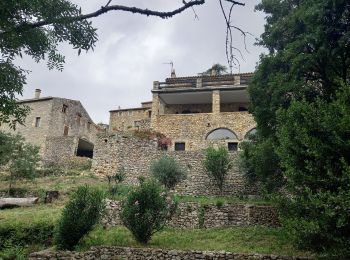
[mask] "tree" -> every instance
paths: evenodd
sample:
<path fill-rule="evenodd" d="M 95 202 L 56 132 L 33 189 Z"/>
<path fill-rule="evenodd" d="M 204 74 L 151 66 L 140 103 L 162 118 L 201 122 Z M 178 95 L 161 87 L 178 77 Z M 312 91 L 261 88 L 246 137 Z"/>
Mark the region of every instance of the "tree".
<path fill-rule="evenodd" d="M 175 159 L 175 158 L 165 155 L 158 160 L 153 162 L 151 166 L 151 172 L 154 178 L 155 178 L 161 183 L 168 189 L 173 189 L 180 182 L 185 179 L 186 179 L 186 173 L 185 169 L 182 168 Z"/>
<path fill-rule="evenodd" d="M 227 74 L 227 67 L 218 63 L 214 64 L 213 64 L 211 68 L 210 68 L 201 74 L 204 75 L 220 75 Z"/>
<path fill-rule="evenodd" d="M 92 25 L 91 19 L 112 11 L 120 11 L 149 16 L 154 16 L 166 19 L 181 13 L 190 8 L 204 4 L 206 0 L 198 0 L 184 1 L 180 7 L 171 11 L 165 12 L 121 5 L 113 5 L 111 0 L 106 0 L 106 4 L 96 11 L 87 14 L 83 14 L 80 7 L 72 3 L 68 0 L 59 0 L 55 1 L 49 0 L 9 0 L 0 2 L 0 78 L 1 82 L 0 89 L 2 94 L 0 97 L 0 123 L 7 123 L 14 128 L 16 122 L 23 124 L 25 117 L 29 112 L 28 106 L 19 106 L 16 99 L 16 95 L 22 95 L 23 87 L 26 83 L 26 77 L 28 71 L 15 65 L 16 58 L 26 55 L 32 58 L 37 62 L 47 60 L 48 68 L 62 70 L 65 59 L 63 55 L 57 51 L 59 43 L 66 42 L 71 45 L 80 54 L 82 50 L 88 51 L 93 50 L 98 39 L 96 30 Z M 237 1 L 229 0 L 224 0 L 232 5 L 230 12 L 231 14 L 233 5 L 245 5 Z"/>
<path fill-rule="evenodd" d="M 280 187 L 281 181 L 288 196 L 282 194 L 279 207 L 282 213 L 283 220 L 289 228 L 297 244 L 312 250 L 333 253 L 349 255 L 349 251 L 339 249 L 349 247 L 348 240 L 350 227 L 347 217 L 349 210 L 349 188 L 348 184 L 349 172 L 349 112 L 350 50 L 349 40 L 350 36 L 350 1 L 313 0 L 307 1 L 292 0 L 288 1 L 263 0 L 256 8 L 267 13 L 265 29 L 259 44 L 267 48 L 270 53 L 262 55 L 252 82 L 249 86 L 251 102 L 250 109 L 257 123 L 258 137 L 252 145 L 245 147 L 247 154 L 251 154 L 248 165 L 262 183 L 271 190 Z"/>
<path fill-rule="evenodd" d="M 0 131 L 0 166 L 4 166 L 8 169 L 9 175 L 9 188 L 8 192 L 10 196 L 13 184 L 16 180 L 25 179 L 33 179 L 35 176 L 36 168 L 38 167 L 38 163 L 40 159 L 39 154 L 39 147 L 26 143 L 23 137 L 19 135 L 13 135 L 5 133 Z"/>
<path fill-rule="evenodd" d="M 204 167 L 208 176 L 214 180 L 220 191 L 221 194 L 223 190 L 223 186 L 227 175 L 229 171 L 232 167 L 232 163 L 229 157 L 228 150 L 223 146 L 219 146 L 217 149 L 211 146 L 206 149 L 205 154 L 205 158 L 203 162 Z"/>

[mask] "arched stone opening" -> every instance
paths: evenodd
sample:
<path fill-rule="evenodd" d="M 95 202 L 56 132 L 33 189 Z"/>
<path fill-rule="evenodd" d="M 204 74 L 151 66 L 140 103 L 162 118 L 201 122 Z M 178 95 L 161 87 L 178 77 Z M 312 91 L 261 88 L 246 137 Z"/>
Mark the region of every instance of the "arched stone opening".
<path fill-rule="evenodd" d="M 76 154 L 76 156 L 85 157 L 93 158 L 93 154 L 94 144 L 88 141 L 83 139 L 79 139 L 78 146 Z"/>
<path fill-rule="evenodd" d="M 206 135 L 206 140 L 238 140 L 238 138 L 236 134 L 232 131 L 226 128 L 217 128 L 208 133 L 207 137 Z"/>

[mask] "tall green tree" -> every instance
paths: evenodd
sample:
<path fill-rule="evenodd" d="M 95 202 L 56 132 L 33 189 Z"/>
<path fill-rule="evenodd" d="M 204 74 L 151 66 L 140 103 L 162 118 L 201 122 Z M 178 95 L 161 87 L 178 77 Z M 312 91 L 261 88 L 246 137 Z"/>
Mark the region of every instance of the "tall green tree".
<path fill-rule="evenodd" d="M 26 55 L 32 58 L 37 62 L 46 60 L 48 68 L 62 70 L 65 59 L 63 55 L 58 51 L 58 45 L 63 42 L 70 44 L 79 54 L 82 50 L 87 51 L 92 50 L 98 40 L 96 30 L 89 19 L 96 17 L 111 11 L 121 11 L 150 16 L 156 16 L 164 19 L 169 18 L 182 12 L 194 6 L 204 4 L 204 0 L 197 0 L 185 2 L 177 9 L 167 12 L 163 12 L 120 5 L 114 5 L 111 0 L 106 0 L 106 4 L 94 12 L 86 14 L 83 14 L 80 7 L 68 0 L 5 0 L 0 2 L 0 108 L 0 123 L 8 123 L 14 128 L 16 121 L 22 124 L 29 111 L 28 107 L 18 105 L 15 95 L 22 95 L 23 87 L 26 83 L 27 70 L 15 65 L 15 59 Z"/>
<path fill-rule="evenodd" d="M 289 196 L 282 196 L 280 207 L 284 221 L 290 229 L 297 244 L 319 251 L 348 254 L 344 249 L 349 248 L 348 240 L 350 225 L 347 217 L 349 213 L 349 142 L 350 132 L 348 91 L 350 79 L 350 2 L 345 0 L 263 0 L 256 8 L 267 13 L 265 29 L 259 44 L 267 48 L 269 52 L 261 56 L 255 75 L 249 89 L 251 100 L 251 111 L 257 123 L 257 138 L 245 147 L 245 164 L 257 180 L 261 181 L 270 192 L 283 186 Z"/>

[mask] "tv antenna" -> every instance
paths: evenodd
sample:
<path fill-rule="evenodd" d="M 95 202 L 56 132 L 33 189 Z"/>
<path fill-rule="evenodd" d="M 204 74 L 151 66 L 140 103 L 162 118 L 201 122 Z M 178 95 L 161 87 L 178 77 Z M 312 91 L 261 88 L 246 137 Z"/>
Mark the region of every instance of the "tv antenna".
<path fill-rule="evenodd" d="M 166 64 L 167 64 L 171 66 L 171 74 L 174 70 L 174 63 L 172 61 L 168 62 L 166 63 L 166 62 L 162 64 Z"/>

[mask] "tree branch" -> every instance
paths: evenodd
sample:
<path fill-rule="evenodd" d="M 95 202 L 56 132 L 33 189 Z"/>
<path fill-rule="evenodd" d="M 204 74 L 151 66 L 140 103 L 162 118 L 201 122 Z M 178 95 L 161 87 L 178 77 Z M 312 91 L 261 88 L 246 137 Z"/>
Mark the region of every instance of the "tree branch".
<path fill-rule="evenodd" d="M 120 5 L 109 5 L 111 0 L 104 6 L 103 6 L 98 10 L 94 12 L 87 14 L 74 17 L 61 17 L 56 19 L 39 21 L 34 23 L 24 23 L 20 24 L 9 31 L 0 32 L 0 36 L 4 34 L 12 32 L 25 31 L 36 28 L 56 23 L 63 22 L 72 22 L 79 21 L 96 17 L 111 11 L 119 11 L 130 12 L 135 14 L 139 14 L 149 16 L 155 16 L 164 19 L 170 18 L 186 10 L 187 9 L 197 5 L 201 5 L 205 3 L 205 0 L 193 0 L 189 2 L 184 2 L 183 6 L 179 8 L 172 11 L 167 12 L 155 11 L 156 10 L 143 9 L 135 7 L 131 7 Z"/>

